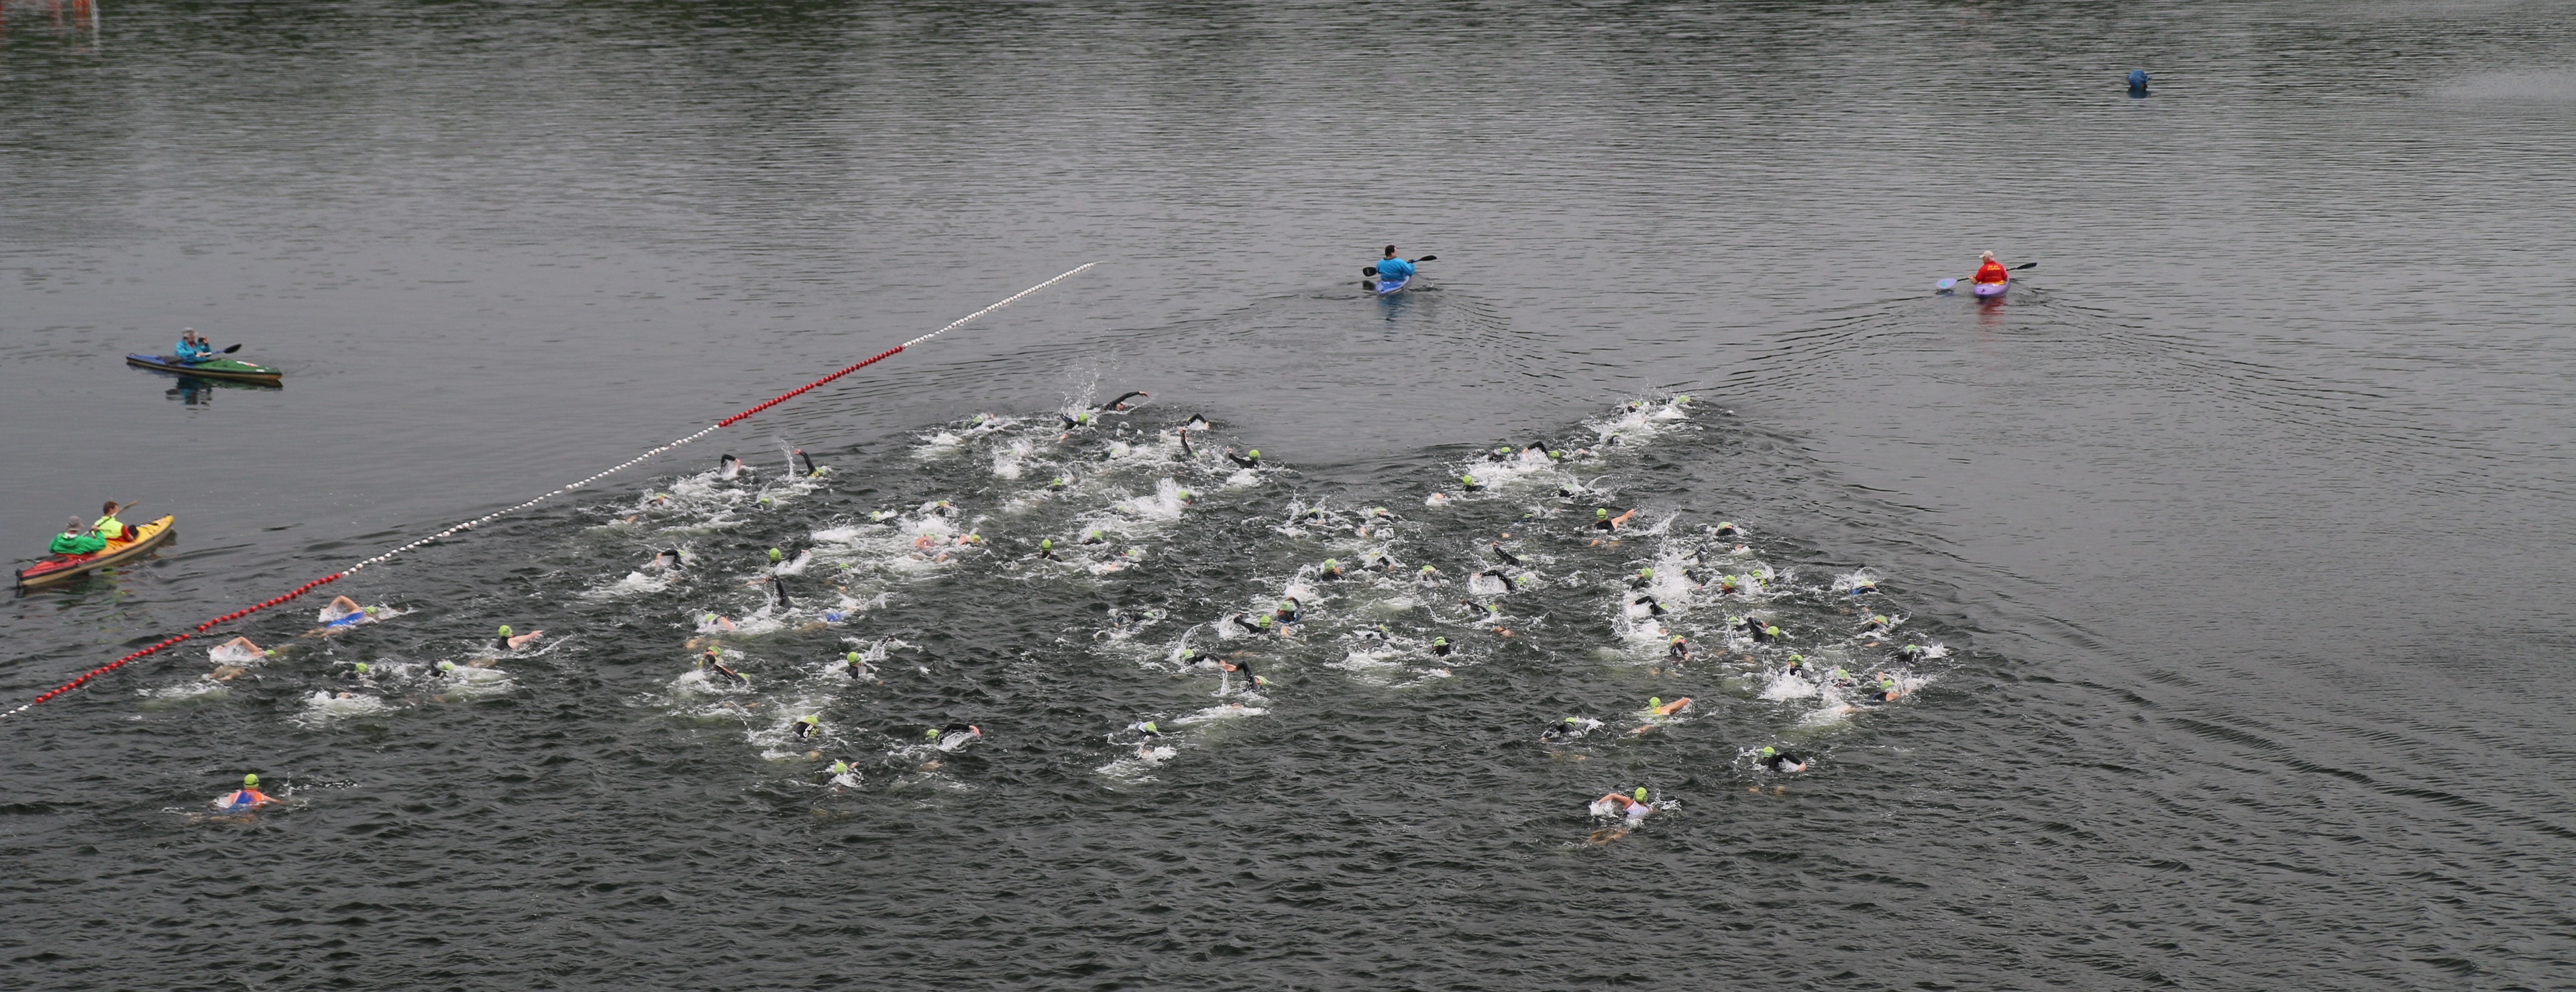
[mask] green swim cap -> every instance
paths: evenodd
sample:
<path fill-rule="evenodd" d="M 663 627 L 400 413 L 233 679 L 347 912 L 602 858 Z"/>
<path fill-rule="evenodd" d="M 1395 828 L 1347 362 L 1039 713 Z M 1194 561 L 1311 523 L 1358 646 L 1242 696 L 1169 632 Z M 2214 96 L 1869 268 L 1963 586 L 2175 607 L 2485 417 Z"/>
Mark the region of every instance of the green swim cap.
<path fill-rule="evenodd" d="M 937 728 L 931 728 L 926 733 L 926 738 L 934 740 L 940 736 L 941 730 Z"/>
<path fill-rule="evenodd" d="M 1391 515 L 1385 507 L 1376 507 L 1372 509 L 1372 515 L 1377 516 L 1387 516 Z"/>
<path fill-rule="evenodd" d="M 1042 538 L 1040 546 L 1042 550 L 1052 550 L 1052 542 L 1051 538 Z"/>
<path fill-rule="evenodd" d="M 1436 636 L 1433 642 L 1434 646 L 1445 645 L 1448 643 L 1445 636 Z"/>
<path fill-rule="evenodd" d="M 1157 724 L 1153 721 L 1148 721 L 1142 725 L 1141 729 L 1150 733 L 1160 733 Z"/>
<path fill-rule="evenodd" d="M 1793 653 L 1788 660 L 1792 662 L 1802 662 L 1805 660 L 1802 654 Z"/>
<path fill-rule="evenodd" d="M 244 775 L 243 782 L 243 788 L 253 788 L 257 786 L 259 781 L 258 776 L 254 773 Z"/>
<path fill-rule="evenodd" d="M 1086 537 L 1096 538 L 1104 536 L 1102 530 L 1095 528 L 1086 532 Z"/>
<path fill-rule="evenodd" d="M 1650 697 L 1649 704 L 1650 708 L 1657 708 L 1662 705 L 1662 701 L 1658 695 L 1657 697 Z"/>
<path fill-rule="evenodd" d="M 1191 491 L 1184 489 L 1177 492 L 1177 497 L 1182 500 L 1186 501 L 1194 499 L 1194 495 Z"/>
<path fill-rule="evenodd" d="M 437 667 L 439 671 L 444 672 L 453 671 L 456 667 L 452 660 L 441 660 Z"/>
<path fill-rule="evenodd" d="M 1636 788 L 1632 794 L 1635 801 L 1639 802 L 1643 802 L 1647 799 L 1648 791 L 1646 788 L 1641 786 Z"/>
<path fill-rule="evenodd" d="M 1432 566 L 1427 564 L 1420 567 L 1420 574 L 1430 574 L 1435 572 L 1437 570 Z"/>
<path fill-rule="evenodd" d="M 364 674 L 370 671 L 369 663 L 359 662 L 353 665 L 355 673 Z"/>
<path fill-rule="evenodd" d="M 1608 513 L 1606 508 L 1596 508 L 1596 519 L 1606 518 Z"/>
<path fill-rule="evenodd" d="M 1258 620 L 1257 626 L 1265 628 L 1271 625 L 1272 619 L 1270 615 L 1263 615 Z"/>
<path fill-rule="evenodd" d="M 764 496 L 758 501 L 760 505 L 768 506 L 773 504 L 773 500 L 770 497 Z"/>
<path fill-rule="evenodd" d="M 1292 601 L 1282 600 L 1275 609 L 1282 610 L 1292 610 L 1296 608 L 1296 604 Z"/>
<path fill-rule="evenodd" d="M 1260 457 L 1260 453 L 1258 449 L 1250 449 L 1247 456 L 1252 459 L 1257 459 Z"/>
<path fill-rule="evenodd" d="M 1340 564 L 1337 559 L 1328 558 L 1323 563 L 1323 567 L 1327 569 L 1337 569 Z"/>
<path fill-rule="evenodd" d="M 781 549 L 773 547 L 769 549 L 767 553 L 770 561 L 775 562 L 779 561 L 783 557 Z"/>
<path fill-rule="evenodd" d="M 1670 638 L 1670 643 L 1682 643 L 1687 639 L 1680 635 L 1676 635 Z"/>
<path fill-rule="evenodd" d="M 1184 648 L 1179 657 L 1184 661 L 1194 659 L 1197 655 L 1196 650 Z"/>
<path fill-rule="evenodd" d="M 498 635 L 502 637 L 508 637 L 512 635 L 512 627 L 507 624 L 503 624 L 498 627 Z"/>
<path fill-rule="evenodd" d="M 1759 752 L 1759 756 L 1766 758 L 1774 756 L 1777 753 L 1775 748 L 1768 746 L 1763 746 Z"/>
<path fill-rule="evenodd" d="M 1652 567 L 1645 567 L 1640 570 L 1640 577 L 1652 579 L 1654 576 L 1654 571 Z"/>
<path fill-rule="evenodd" d="M 832 774 L 840 774 L 848 772 L 851 768 L 844 760 L 837 760 L 826 770 Z"/>
<path fill-rule="evenodd" d="M 274 657 L 276 654 L 276 649 L 265 649 L 261 652 L 263 657 Z"/>
<path fill-rule="evenodd" d="M 1730 521 L 1722 521 L 1717 525 L 1717 529 L 1730 529 L 1734 527 L 1733 523 Z"/>
<path fill-rule="evenodd" d="M 862 660 L 859 652 L 855 651 L 850 651 L 845 656 L 845 661 L 853 665 L 859 664 Z"/>
<path fill-rule="evenodd" d="M 1050 484 L 1056 486 L 1062 486 L 1067 484 L 1065 478 L 1061 476 L 1057 476 L 1052 479 Z"/>
<path fill-rule="evenodd" d="M 1460 478 L 1463 483 L 1471 486 L 1476 484 L 1471 474 L 1462 474 Z"/>
<path fill-rule="evenodd" d="M 800 718 L 799 722 L 811 726 L 819 725 L 819 715 L 808 715 Z"/>

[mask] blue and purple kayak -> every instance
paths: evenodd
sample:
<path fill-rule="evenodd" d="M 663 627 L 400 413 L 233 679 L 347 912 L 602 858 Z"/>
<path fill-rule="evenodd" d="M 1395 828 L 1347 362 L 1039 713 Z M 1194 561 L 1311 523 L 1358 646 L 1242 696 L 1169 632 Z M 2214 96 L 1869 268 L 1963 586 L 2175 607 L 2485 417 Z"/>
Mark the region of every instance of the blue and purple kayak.
<path fill-rule="evenodd" d="M 1983 299 L 2002 298 L 2008 290 L 2009 280 L 2002 282 L 1975 284 L 1972 291 L 1974 296 Z"/>

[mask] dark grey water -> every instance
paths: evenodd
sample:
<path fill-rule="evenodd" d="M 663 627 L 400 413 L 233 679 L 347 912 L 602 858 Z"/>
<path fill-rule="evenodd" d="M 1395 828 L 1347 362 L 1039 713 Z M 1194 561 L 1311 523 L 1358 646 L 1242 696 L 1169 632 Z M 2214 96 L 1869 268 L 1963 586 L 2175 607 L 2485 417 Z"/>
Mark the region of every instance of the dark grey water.
<path fill-rule="evenodd" d="M 2576 28 L 2558 3 L 1259 6 L 109 4 L 95 21 L 22 0 L 0 7 L 0 461 L 10 466 L 0 529 L 30 553 L 63 516 L 121 497 L 179 517 L 179 543 L 153 563 L 7 606 L 0 700 L 10 706 L 149 641 L 602 468 L 1087 260 L 1098 269 L 587 493 L 330 587 L 403 615 L 324 641 L 308 600 L 228 629 L 285 651 L 224 683 L 198 642 L 1 722 L 1 986 L 32 989 L 413 987 L 1542 988 L 2575 988 L 2567 616 L 2576 273 Z M 287 370 L 284 390 L 180 389 L 117 358 L 165 347 L 183 325 Z M 1875 709 L 1775 674 L 1788 652 L 1903 677 L 1916 693 Z M 2039 265 L 1999 307 L 1928 294 L 1986 249 Z M 1435 254 L 1422 293 L 1363 300 L 1354 272 L 1388 241 Z M 204 802 L 250 770 L 291 802 L 248 823 L 207 822 Z M 1584 804 L 1641 785 L 1674 806 L 1607 844 Z M 426 676 L 507 622 L 548 639 L 467 676 Z M 746 621 L 716 639 L 749 689 L 686 675 L 704 611 Z M 1566 470 L 1486 468 L 1480 451 L 1536 441 L 1596 448 Z M 1315 579 L 1314 564 L 1381 554 L 1450 583 Z M 1304 598 L 1299 636 L 1220 638 L 1227 616 Z M 1768 568 L 1775 581 L 1750 605 L 1676 575 L 1696 549 L 1712 575 Z M 770 547 L 812 553 L 781 616 L 753 586 Z M 1055 411 L 1133 389 L 1152 405 L 1060 437 Z M 1630 619 L 1624 575 L 1657 564 L 1667 617 Z M 1507 594 L 1469 584 L 1501 540 L 1532 580 Z M 1183 646 L 1253 661 L 1269 688 L 1173 661 Z M 1787 631 L 1786 647 L 1726 641 L 1726 617 L 1750 609 Z M 1617 544 L 1591 545 L 1593 505 L 1641 508 Z M 1571 714 L 1608 724 L 1572 743 L 1540 745 L 1539 727 Z M 630 571 L 670 544 L 699 557 L 680 579 Z M 1631 735 L 1647 697 L 1688 697 L 1681 719 Z M 835 468 L 821 483 L 782 478 L 789 444 Z M 952 755 L 921 742 L 951 720 L 989 735 Z M 1764 744 L 1816 755 L 1801 776 L 1758 769 Z M 828 663 L 893 638 L 869 682 Z M 1140 720 L 1171 730 L 1168 757 L 1136 758 Z M 1178 461 L 1170 432 L 1196 412 L 1214 423 Z M 727 450 L 754 461 L 749 480 L 700 477 Z M 1870 613 L 1903 618 L 1883 648 L 1855 635 Z M 1258 446 L 1270 467 L 1239 475 L 1215 451 Z M 1715 656 L 1660 661 L 1668 632 Z M 1097 527 L 1110 543 L 1030 560 Z M 1834 588 L 1865 567 L 1879 594 Z"/>

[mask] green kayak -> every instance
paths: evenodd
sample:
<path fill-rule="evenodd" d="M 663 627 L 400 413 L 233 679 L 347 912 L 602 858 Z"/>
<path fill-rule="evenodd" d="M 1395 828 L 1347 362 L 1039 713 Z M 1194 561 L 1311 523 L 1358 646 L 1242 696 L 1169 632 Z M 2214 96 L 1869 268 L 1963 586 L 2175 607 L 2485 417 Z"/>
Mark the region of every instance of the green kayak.
<path fill-rule="evenodd" d="M 270 386 L 282 386 L 282 371 L 272 368 L 225 358 L 221 358 L 185 363 L 173 357 L 157 355 L 131 354 L 125 357 L 128 364 L 135 367 L 206 379 L 253 383 Z"/>

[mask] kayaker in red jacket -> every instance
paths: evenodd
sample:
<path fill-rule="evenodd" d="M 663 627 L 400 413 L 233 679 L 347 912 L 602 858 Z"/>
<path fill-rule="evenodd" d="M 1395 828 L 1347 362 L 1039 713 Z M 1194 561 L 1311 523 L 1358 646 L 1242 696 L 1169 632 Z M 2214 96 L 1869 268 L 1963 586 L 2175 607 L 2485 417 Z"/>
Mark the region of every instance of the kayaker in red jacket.
<path fill-rule="evenodd" d="M 2009 271 L 1997 261 L 1992 251 L 1981 252 L 1981 264 L 1973 278 L 1973 282 L 1979 284 L 2005 283 L 2009 278 Z"/>

